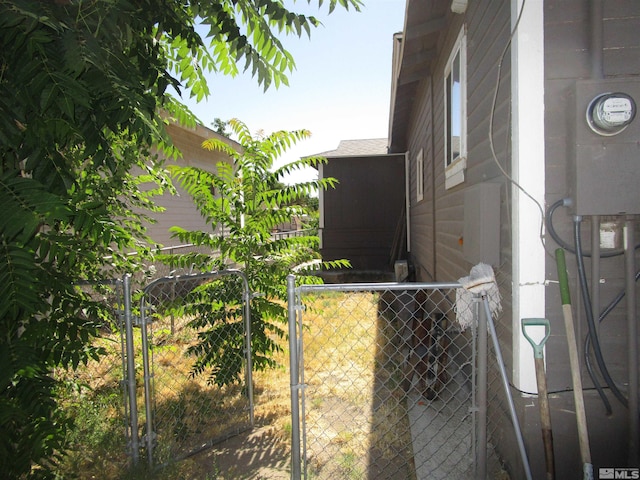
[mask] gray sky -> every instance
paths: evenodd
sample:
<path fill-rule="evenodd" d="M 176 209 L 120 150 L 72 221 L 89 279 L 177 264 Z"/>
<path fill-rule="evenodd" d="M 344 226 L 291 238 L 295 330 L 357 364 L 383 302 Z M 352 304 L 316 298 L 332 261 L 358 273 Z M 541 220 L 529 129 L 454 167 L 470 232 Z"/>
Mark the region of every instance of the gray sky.
<path fill-rule="evenodd" d="M 361 12 L 339 8 L 327 16 L 327 1 L 320 11 L 308 8 L 306 2 L 298 1 L 293 8 L 316 16 L 324 25 L 312 30 L 311 39 L 305 36 L 282 39 L 285 46 L 293 55 L 297 68 L 289 77 L 289 86 L 281 86 L 277 91 L 273 86 L 265 93 L 249 75 L 240 75 L 234 78 L 211 74 L 209 81 L 212 94 L 208 100 L 199 104 L 187 103 L 207 127 L 217 117 L 225 120 L 237 118 L 244 122 L 252 132 L 306 129 L 312 131 L 312 137 L 292 148 L 282 157 L 281 161 L 291 161 L 300 157 L 335 149 L 341 139 L 387 138 L 391 76 L 391 62 L 393 34 L 402 30 L 405 0 L 365 0 L 365 5 Z M 314 175 L 315 170 L 298 176 L 295 180 L 304 180 Z"/>

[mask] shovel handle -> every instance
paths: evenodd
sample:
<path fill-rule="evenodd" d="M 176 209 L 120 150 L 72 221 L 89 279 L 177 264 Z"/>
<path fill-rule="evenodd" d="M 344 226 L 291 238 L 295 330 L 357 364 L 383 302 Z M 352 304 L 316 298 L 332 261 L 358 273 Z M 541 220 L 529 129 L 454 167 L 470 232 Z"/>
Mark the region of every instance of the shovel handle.
<path fill-rule="evenodd" d="M 564 249 L 558 248 L 555 252 L 558 276 L 559 285 L 562 305 L 570 305 L 571 303 L 570 293 L 568 279 Z"/>
<path fill-rule="evenodd" d="M 550 335 L 550 323 L 548 319 L 542 318 L 523 318 L 521 321 L 523 334 L 533 348 L 535 358 L 543 358 L 543 348 L 546 342 Z M 531 327 L 533 326 L 543 326 L 545 329 L 545 334 L 541 341 L 538 343 L 529 336 L 526 329 L 527 327 Z"/>
<path fill-rule="evenodd" d="M 555 476 L 555 465 L 553 439 L 552 431 L 550 407 L 548 396 L 548 392 L 545 371 L 544 360 L 541 356 L 534 359 L 535 364 L 536 376 L 538 391 L 538 396 L 540 415 L 540 421 L 545 454 L 546 480 L 554 480 Z"/>
<path fill-rule="evenodd" d="M 532 346 L 534 351 L 534 356 L 540 413 L 541 427 L 545 453 L 546 475 L 547 480 L 555 480 L 555 465 L 550 410 L 547 385 L 545 372 L 543 347 L 550 335 L 550 323 L 548 319 L 540 318 L 526 318 L 521 320 L 523 334 Z M 537 344 L 527 333 L 527 327 L 538 327 L 543 326 L 545 330 L 545 334 L 541 341 Z"/>

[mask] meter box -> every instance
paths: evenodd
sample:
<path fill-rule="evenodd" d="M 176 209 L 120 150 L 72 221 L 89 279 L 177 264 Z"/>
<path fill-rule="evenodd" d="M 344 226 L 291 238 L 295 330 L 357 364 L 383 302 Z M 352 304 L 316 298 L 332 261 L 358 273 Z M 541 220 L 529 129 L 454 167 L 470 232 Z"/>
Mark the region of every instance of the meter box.
<path fill-rule="evenodd" d="M 496 266 L 500 264 L 501 202 L 501 183 L 484 182 L 470 187 L 464 193 L 463 253 L 465 260 L 472 264 L 483 263 Z"/>
<path fill-rule="evenodd" d="M 568 189 L 573 202 L 573 213 L 577 215 L 601 215 L 640 214 L 640 115 L 636 115 L 637 106 L 640 102 L 640 79 L 620 79 L 593 81 L 577 81 L 574 92 L 575 108 L 575 119 L 571 120 L 573 133 L 570 137 L 568 183 Z"/>

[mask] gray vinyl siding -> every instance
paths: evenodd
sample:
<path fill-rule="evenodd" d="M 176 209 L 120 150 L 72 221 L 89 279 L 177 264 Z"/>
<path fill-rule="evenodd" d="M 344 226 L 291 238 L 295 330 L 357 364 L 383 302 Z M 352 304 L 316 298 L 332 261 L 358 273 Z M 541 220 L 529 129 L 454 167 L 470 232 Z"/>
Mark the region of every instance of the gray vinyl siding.
<path fill-rule="evenodd" d="M 511 154 L 511 74 L 510 50 L 503 56 L 510 34 L 510 2 L 483 1 L 470 3 L 470 8 L 467 14 L 467 99 L 467 137 L 468 153 L 466 177 L 461 190 L 484 182 L 501 183 L 500 220 L 500 263 L 494 268 L 502 300 L 503 311 L 495 320 L 496 327 L 506 371 L 513 372 L 512 323 L 512 307 L 511 300 L 512 268 L 510 260 L 512 235 L 511 230 L 511 186 L 498 167 L 497 162 L 510 174 Z M 515 441 L 507 404 L 496 369 L 492 368 L 490 372 L 490 400 L 488 411 L 491 441 L 498 445 L 500 455 L 510 464 L 512 471 L 517 472 L 516 461 Z M 472 266 L 462 258 L 460 269 L 468 272 Z M 495 157 L 491 147 L 490 134 L 493 138 Z"/>
<path fill-rule="evenodd" d="M 428 114 L 431 110 L 431 88 L 430 79 L 427 78 L 422 82 L 418 97 L 418 107 L 414 112 L 412 124 L 413 127 L 409 145 L 410 162 L 411 220 L 411 257 L 420 279 L 430 281 L 434 280 L 435 269 L 434 254 L 434 187 L 432 153 L 433 148 L 432 117 Z M 424 193 L 422 202 L 416 202 L 417 195 L 416 159 L 421 148 L 423 152 L 424 171 L 423 176 Z"/>
<path fill-rule="evenodd" d="M 499 179 L 501 175 L 492 157 L 489 141 L 489 121 L 497 75 L 497 64 L 509 35 L 509 2 L 470 2 L 466 17 L 451 15 L 446 37 L 442 43 L 431 77 L 424 80 L 418 92 L 408 142 L 412 164 L 412 250 L 412 254 L 425 276 L 445 281 L 455 279 L 467 274 L 471 266 L 463 257 L 461 241 L 464 216 L 463 205 L 465 189 L 477 183 Z M 468 157 L 465 183 L 445 190 L 444 147 L 444 81 L 443 76 L 446 60 L 464 20 L 467 26 L 467 123 Z M 504 63 L 494 121 L 494 136 L 496 152 L 500 161 L 507 165 L 509 158 L 508 146 L 510 141 L 509 116 L 510 79 L 509 74 L 509 54 Z M 420 148 L 424 149 L 425 167 L 425 196 L 423 202 L 415 203 L 415 158 Z"/>
<path fill-rule="evenodd" d="M 510 34 L 510 1 L 471 1 L 465 16 L 450 14 L 446 35 L 439 46 L 438 61 L 434 64 L 430 78 L 424 80 L 418 92 L 409 132 L 408 144 L 411 152 L 412 174 L 415 174 L 415 157 L 419 148 L 424 148 L 426 176 L 432 175 L 431 181 L 425 182 L 425 200 L 415 205 L 415 183 L 411 183 L 412 199 L 412 253 L 422 274 L 421 280 L 451 281 L 467 275 L 473 265 L 466 261 L 463 254 L 464 198 L 466 189 L 483 182 L 497 182 L 501 184 L 501 265 L 494 265 L 502 298 L 503 312 L 496 324 L 507 371 L 512 371 L 511 270 L 511 212 L 509 207 L 511 188 L 494 161 L 489 140 L 489 123 L 498 73 L 498 64 Z M 467 29 L 467 164 L 464 183 L 445 190 L 444 139 L 444 66 L 464 21 Z M 510 71 L 510 53 L 503 60 L 493 125 L 494 148 L 498 160 L 507 171 L 511 162 Z M 500 389 L 500 380 L 492 369 L 489 412 L 492 442 L 498 445 L 504 458 L 516 462 L 515 440 L 504 396 Z"/>

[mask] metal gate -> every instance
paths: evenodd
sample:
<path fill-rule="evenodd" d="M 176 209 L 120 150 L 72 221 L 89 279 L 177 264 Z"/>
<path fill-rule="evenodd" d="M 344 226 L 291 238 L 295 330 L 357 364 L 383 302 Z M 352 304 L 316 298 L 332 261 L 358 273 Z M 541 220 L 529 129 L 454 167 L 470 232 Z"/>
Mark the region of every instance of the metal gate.
<path fill-rule="evenodd" d="M 187 457 L 253 427 L 254 417 L 252 382 L 251 347 L 250 293 L 246 277 L 241 271 L 229 270 L 209 273 L 164 277 L 153 281 L 143 289 L 140 301 L 140 317 L 144 394 L 144 406 L 139 407 L 140 417 L 145 419 L 140 428 L 143 433 L 140 443 L 146 453 L 148 464 L 157 466 Z"/>
<path fill-rule="evenodd" d="M 456 322 L 455 293 L 460 284 L 377 284 L 311 285 L 295 286 L 295 278 L 290 276 L 288 285 L 292 399 L 292 478 L 331 479 L 335 478 L 380 479 L 466 479 L 475 477 L 476 464 L 487 454 L 486 430 L 476 428 L 487 420 L 477 417 L 479 411 L 486 416 L 486 403 L 482 409 L 476 405 L 476 326 L 463 331 Z M 476 304 L 470 306 L 474 320 L 478 318 L 479 310 Z"/>

